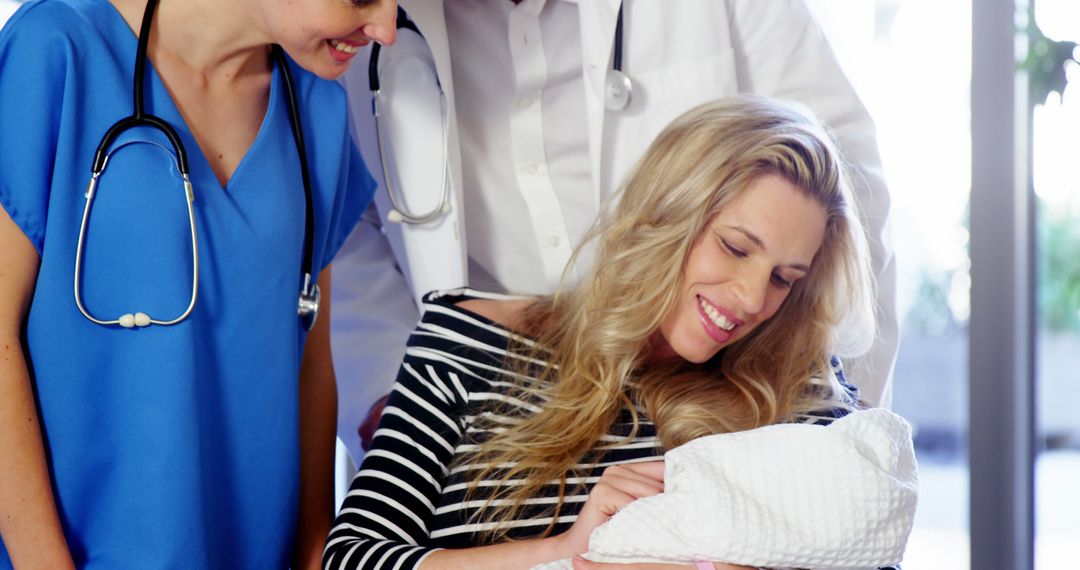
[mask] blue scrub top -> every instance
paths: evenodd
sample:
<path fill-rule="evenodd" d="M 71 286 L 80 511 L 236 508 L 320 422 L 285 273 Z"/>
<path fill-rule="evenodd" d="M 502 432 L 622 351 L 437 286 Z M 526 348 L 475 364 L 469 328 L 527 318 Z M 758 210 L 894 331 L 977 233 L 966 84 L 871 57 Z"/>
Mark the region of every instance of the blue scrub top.
<path fill-rule="evenodd" d="M 136 37 L 116 10 L 105 0 L 40 0 L 24 4 L 0 34 L 0 203 L 41 254 L 40 268 L 26 324 L 24 344 L 35 387 L 58 509 L 77 566 L 96 569 L 157 568 L 286 568 L 293 544 L 299 483 L 298 376 L 305 337 L 296 314 L 304 231 L 304 195 L 280 70 L 274 69 L 268 110 L 259 134 L 225 188 L 220 185 L 157 74 L 149 65 L 145 108 L 177 129 L 188 153 L 194 190 L 200 260 L 198 300 L 190 317 L 179 325 L 132 330 L 95 325 L 80 315 L 72 298 L 76 244 L 94 150 L 110 124 L 131 113 Z M 191 246 L 183 189 L 162 135 L 142 129 L 122 136 L 106 168 L 91 212 L 83 274 L 83 300 L 92 314 L 108 320 L 137 310 L 163 320 L 180 314 L 190 300 Z M 375 186 L 348 137 L 345 95 L 338 84 L 321 80 L 293 65 L 314 190 L 314 260 L 317 270 L 328 264 L 370 199 Z M 11 567 L 6 552 L 0 547 L 0 568 Z"/>

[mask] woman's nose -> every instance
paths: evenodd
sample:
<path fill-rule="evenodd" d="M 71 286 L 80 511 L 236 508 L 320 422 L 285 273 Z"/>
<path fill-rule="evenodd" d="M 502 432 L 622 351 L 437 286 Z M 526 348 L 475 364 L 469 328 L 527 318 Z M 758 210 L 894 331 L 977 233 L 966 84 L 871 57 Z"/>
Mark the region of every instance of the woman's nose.
<path fill-rule="evenodd" d="M 746 271 L 744 275 L 738 280 L 735 295 L 740 309 L 748 315 L 755 315 L 763 310 L 771 273 L 767 273 L 764 277 L 756 271 Z"/>
<path fill-rule="evenodd" d="M 373 9 L 370 21 L 361 27 L 362 33 L 368 38 L 382 45 L 390 45 L 394 43 L 396 35 L 397 2 L 392 0 L 382 0 Z"/>

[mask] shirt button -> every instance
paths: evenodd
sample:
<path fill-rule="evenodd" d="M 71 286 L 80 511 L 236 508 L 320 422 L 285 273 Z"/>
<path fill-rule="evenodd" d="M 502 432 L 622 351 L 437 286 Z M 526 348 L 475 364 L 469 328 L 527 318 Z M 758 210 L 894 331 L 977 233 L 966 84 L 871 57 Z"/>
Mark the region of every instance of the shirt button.
<path fill-rule="evenodd" d="M 521 111 L 527 109 L 532 106 L 533 102 L 534 101 L 532 97 L 523 97 L 518 100 L 518 107 Z"/>
<path fill-rule="evenodd" d="M 558 248 L 561 242 L 560 238 L 557 236 L 551 236 L 548 240 L 548 245 L 552 248 Z"/>
<path fill-rule="evenodd" d="M 538 165 L 535 163 L 528 163 L 523 167 L 523 171 L 527 174 L 531 175 L 535 174 L 538 170 Z"/>

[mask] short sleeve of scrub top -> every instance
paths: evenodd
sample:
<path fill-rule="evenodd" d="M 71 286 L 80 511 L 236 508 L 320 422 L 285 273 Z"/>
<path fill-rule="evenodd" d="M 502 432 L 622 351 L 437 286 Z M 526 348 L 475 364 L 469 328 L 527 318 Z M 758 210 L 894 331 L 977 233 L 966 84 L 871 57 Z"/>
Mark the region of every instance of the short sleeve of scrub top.
<path fill-rule="evenodd" d="M 192 316 L 178 324 L 133 330 L 96 325 L 80 315 L 73 298 L 75 251 L 94 151 L 108 127 L 131 112 L 136 35 L 106 0 L 34 0 L 23 5 L 0 34 L 0 204 L 40 253 L 40 267 L 25 326 L 24 347 L 34 385 L 58 511 L 77 567 L 90 569 L 165 568 L 287 568 L 295 531 L 299 484 L 298 377 L 305 338 L 296 314 L 304 233 L 304 194 L 280 71 L 275 65 L 267 112 L 259 134 L 227 184 L 221 186 L 152 65 L 147 67 L 146 108 L 176 128 L 189 154 L 199 251 L 199 291 Z M 188 304 L 192 281 L 191 239 L 186 208 L 168 141 L 154 131 L 138 129 L 119 138 L 102 178 L 88 224 L 81 289 L 87 309 L 104 319 L 139 310 L 161 319 L 177 315 Z M 344 90 L 290 63 L 298 96 L 314 195 L 314 265 L 317 271 L 330 262 L 368 203 L 375 187 L 348 135 Z M 0 568 L 11 568 L 6 551 L 0 546 Z"/>

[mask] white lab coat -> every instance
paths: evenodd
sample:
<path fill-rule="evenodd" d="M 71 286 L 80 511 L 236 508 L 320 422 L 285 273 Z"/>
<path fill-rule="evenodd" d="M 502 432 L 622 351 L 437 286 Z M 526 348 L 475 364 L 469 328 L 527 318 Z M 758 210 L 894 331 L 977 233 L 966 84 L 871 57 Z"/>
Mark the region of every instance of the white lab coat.
<path fill-rule="evenodd" d="M 659 131 L 672 119 L 699 103 L 739 93 L 753 93 L 803 102 L 836 131 L 848 160 L 857 165 L 857 196 L 868 231 L 879 290 L 879 338 L 865 362 L 846 363 L 865 400 L 887 406 L 898 339 L 895 304 L 895 273 L 887 223 L 889 200 L 881 171 L 873 124 L 801 0 L 629 0 L 624 8 L 624 69 L 635 85 L 633 106 L 622 113 L 606 112 L 603 101 L 604 78 L 610 66 L 619 0 L 578 0 L 592 185 L 598 204 L 609 195 Z M 388 200 L 381 172 L 368 83 L 367 54 L 361 54 L 345 78 L 351 105 L 353 132 L 365 160 L 380 186 L 375 199 L 376 207 L 335 259 L 332 337 L 340 398 L 339 433 L 355 457 L 359 457 L 356 429 L 372 401 L 389 390 L 396 375 L 407 337 L 418 318 L 415 301 L 426 291 L 467 284 L 466 234 L 463 219 L 462 182 L 450 58 L 442 1 L 399 0 L 423 34 L 447 100 L 449 177 L 451 188 L 451 212 L 438 222 L 417 226 L 387 222 Z M 435 206 L 440 182 L 442 123 L 431 83 L 418 71 L 413 34 L 400 34 L 401 43 L 382 50 L 379 67 L 398 57 L 382 76 L 384 99 L 383 131 L 409 208 L 420 213 Z M 424 98 L 410 95 L 427 84 Z"/>
<path fill-rule="evenodd" d="M 4 26 L 7 20 L 17 11 L 21 4 L 21 3 L 14 0 L 0 0 L 0 29 Z"/>

